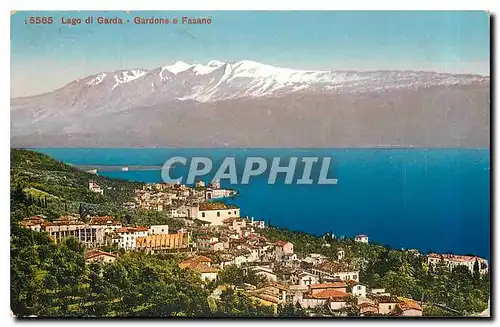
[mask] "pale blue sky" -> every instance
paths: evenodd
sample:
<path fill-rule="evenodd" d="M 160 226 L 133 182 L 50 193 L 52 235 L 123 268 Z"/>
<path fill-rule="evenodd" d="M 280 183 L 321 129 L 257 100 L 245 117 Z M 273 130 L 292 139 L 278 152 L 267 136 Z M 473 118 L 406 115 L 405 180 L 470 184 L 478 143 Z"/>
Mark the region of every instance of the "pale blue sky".
<path fill-rule="evenodd" d="M 471 12 L 446 11 L 436 12 L 359 11 L 261 12 L 181 12 L 169 11 L 148 12 L 134 11 L 129 13 L 121 12 L 18 12 L 11 17 L 11 96 L 31 95 L 53 90 L 77 78 L 103 71 L 134 68 L 152 68 L 173 63 L 178 60 L 194 63 L 205 63 L 211 60 L 234 61 L 247 59 L 278 66 L 307 69 L 364 70 L 387 69 L 407 69 L 465 73 L 489 74 L 489 14 L 481 11 Z M 136 25 L 132 21 L 135 16 L 152 17 L 212 17 L 211 25 Z M 61 17 L 85 18 L 90 16 L 120 17 L 131 22 L 124 25 L 90 25 L 84 24 L 72 27 L 60 23 Z M 34 16 L 54 16 L 54 25 L 35 25 L 25 24 L 27 17 Z"/>

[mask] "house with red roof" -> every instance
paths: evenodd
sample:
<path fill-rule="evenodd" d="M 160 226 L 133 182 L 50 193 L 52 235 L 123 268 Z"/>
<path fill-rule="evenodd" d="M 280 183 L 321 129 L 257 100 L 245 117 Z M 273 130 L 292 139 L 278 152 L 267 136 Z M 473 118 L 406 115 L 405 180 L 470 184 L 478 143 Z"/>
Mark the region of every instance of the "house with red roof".
<path fill-rule="evenodd" d="M 85 252 L 85 259 L 86 263 L 100 262 L 107 263 L 112 263 L 116 260 L 118 256 L 116 254 L 99 250 L 90 250 Z"/>
<path fill-rule="evenodd" d="M 390 315 L 397 316 L 422 316 L 423 310 L 421 306 L 415 301 L 411 299 L 403 298 L 398 298 L 399 302 L 397 303 L 395 308 L 390 314 Z"/>
<path fill-rule="evenodd" d="M 361 316 L 379 315 L 379 309 L 378 304 L 367 302 L 363 302 L 358 305 L 359 307 L 359 312 Z"/>
<path fill-rule="evenodd" d="M 200 220 L 208 224 L 213 225 L 224 225 L 223 221 L 229 218 L 235 218 L 240 217 L 240 208 L 234 205 L 226 204 L 222 202 L 202 202 L 202 203 L 189 207 L 188 217 Z"/>
<path fill-rule="evenodd" d="M 314 295 L 321 292 L 325 290 L 334 290 L 339 291 L 345 293 L 347 292 L 347 286 L 345 282 L 339 281 L 337 282 L 327 283 L 317 284 L 313 284 L 309 286 L 310 291 L 312 295 Z"/>
<path fill-rule="evenodd" d="M 477 260 L 478 267 L 481 274 L 484 274 L 488 272 L 488 260 L 477 256 L 472 256 L 449 254 L 443 254 L 431 253 L 427 255 L 427 259 L 428 265 L 433 266 L 437 264 L 442 261 L 445 264 L 451 269 L 452 269 L 458 266 L 464 266 L 468 268 L 472 274 L 473 270 Z"/>
<path fill-rule="evenodd" d="M 367 235 L 363 234 L 359 234 L 355 236 L 355 242 L 363 243 L 367 244 L 369 243 L 369 239 Z"/>
<path fill-rule="evenodd" d="M 190 269 L 200 274 L 202 279 L 205 280 L 213 281 L 217 280 L 217 277 L 220 270 L 216 268 L 211 266 L 212 260 L 205 256 L 193 256 L 181 262 L 178 266 L 182 269 Z"/>

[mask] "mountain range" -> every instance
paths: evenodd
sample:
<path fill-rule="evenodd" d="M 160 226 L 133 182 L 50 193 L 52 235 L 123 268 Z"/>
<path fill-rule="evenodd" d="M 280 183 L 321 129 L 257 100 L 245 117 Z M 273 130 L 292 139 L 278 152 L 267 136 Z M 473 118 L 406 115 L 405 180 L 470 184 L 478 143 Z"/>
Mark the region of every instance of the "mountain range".
<path fill-rule="evenodd" d="M 488 147 L 490 130 L 490 80 L 488 76 L 414 71 L 318 71 L 281 68 L 246 60 L 230 63 L 211 61 L 205 65 L 180 62 L 150 70 L 137 69 L 102 72 L 76 80 L 59 89 L 40 95 L 11 99 L 11 146 L 16 147 L 244 147 Z"/>

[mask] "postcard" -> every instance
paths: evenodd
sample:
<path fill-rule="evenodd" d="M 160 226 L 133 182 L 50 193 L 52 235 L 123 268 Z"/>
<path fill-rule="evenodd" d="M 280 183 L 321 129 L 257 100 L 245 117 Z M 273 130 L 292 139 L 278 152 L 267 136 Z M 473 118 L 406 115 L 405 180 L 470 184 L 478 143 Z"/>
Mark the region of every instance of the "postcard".
<path fill-rule="evenodd" d="M 10 299 L 12 315 L 19 318 L 273 318 L 340 319 L 459 317 L 490 317 L 491 287 L 490 116 L 490 14 L 480 11 L 18 11 L 11 13 L 11 190 Z"/>

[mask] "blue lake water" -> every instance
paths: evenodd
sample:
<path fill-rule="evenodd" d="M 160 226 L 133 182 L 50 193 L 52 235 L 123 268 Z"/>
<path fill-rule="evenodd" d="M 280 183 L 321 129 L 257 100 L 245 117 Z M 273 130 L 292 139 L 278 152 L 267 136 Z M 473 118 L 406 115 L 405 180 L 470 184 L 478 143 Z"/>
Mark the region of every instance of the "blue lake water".
<path fill-rule="evenodd" d="M 370 241 L 388 245 L 397 248 L 416 248 L 425 252 L 430 250 L 463 254 L 475 254 L 490 258 L 490 160 L 489 149 L 157 149 L 136 148 L 116 149 L 37 149 L 67 163 L 93 165 L 162 165 L 169 158 L 175 156 L 206 156 L 214 160 L 214 173 L 223 157 L 236 156 L 238 170 L 242 171 L 241 160 L 249 156 L 277 157 L 304 156 L 332 157 L 330 176 L 338 179 L 337 185 L 286 185 L 280 177 L 275 185 L 268 185 L 266 176 L 255 177 L 246 185 L 229 185 L 222 179 L 221 184 L 238 190 L 240 194 L 237 198 L 227 201 L 240 206 L 242 214 L 266 221 L 271 220 L 272 224 L 317 234 L 331 231 L 337 236 L 352 236 L 361 232 L 370 236 Z M 132 166 L 130 171 L 101 171 L 100 175 L 144 182 L 161 182 L 161 170 L 134 171 Z M 180 166 L 174 168 L 174 177 L 182 176 L 187 168 Z M 202 179 L 209 181 L 213 174 Z"/>

